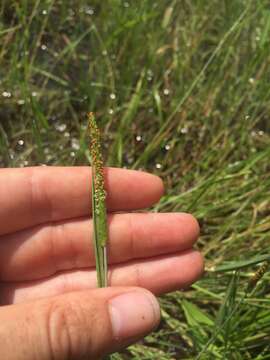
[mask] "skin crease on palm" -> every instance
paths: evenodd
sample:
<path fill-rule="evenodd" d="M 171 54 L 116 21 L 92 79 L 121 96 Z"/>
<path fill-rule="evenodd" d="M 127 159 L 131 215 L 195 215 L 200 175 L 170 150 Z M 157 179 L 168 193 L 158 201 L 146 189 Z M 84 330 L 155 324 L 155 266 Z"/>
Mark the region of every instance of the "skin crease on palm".
<path fill-rule="evenodd" d="M 41 167 L 40 168 L 0 169 L 0 277 L 1 282 L 0 333 L 0 348 L 4 359 L 95 359 L 122 348 L 143 337 L 157 326 L 159 321 L 159 305 L 154 296 L 187 287 L 201 276 L 203 268 L 202 256 L 192 248 L 199 235 L 199 226 L 193 216 L 185 213 L 153 213 L 140 211 L 159 201 L 164 191 L 162 182 L 158 177 L 141 172 L 111 168 L 105 169 L 109 228 L 109 282 L 111 287 L 104 289 L 96 289 L 95 261 L 92 240 L 92 222 L 89 218 L 91 207 L 91 169 L 84 167 L 71 168 Z"/>

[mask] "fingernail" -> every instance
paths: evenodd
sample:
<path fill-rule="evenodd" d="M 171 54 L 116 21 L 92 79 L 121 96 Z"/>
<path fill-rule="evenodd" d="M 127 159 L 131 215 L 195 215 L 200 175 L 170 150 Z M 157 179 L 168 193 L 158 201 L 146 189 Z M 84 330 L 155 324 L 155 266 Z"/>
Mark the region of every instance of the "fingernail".
<path fill-rule="evenodd" d="M 143 336 L 149 332 L 158 324 L 160 317 L 160 310 L 158 302 L 154 296 L 149 291 L 136 291 L 122 294 L 110 300 L 109 305 L 109 310 L 111 318 L 112 329 L 114 337 L 118 339 L 126 339 L 138 336 Z"/>

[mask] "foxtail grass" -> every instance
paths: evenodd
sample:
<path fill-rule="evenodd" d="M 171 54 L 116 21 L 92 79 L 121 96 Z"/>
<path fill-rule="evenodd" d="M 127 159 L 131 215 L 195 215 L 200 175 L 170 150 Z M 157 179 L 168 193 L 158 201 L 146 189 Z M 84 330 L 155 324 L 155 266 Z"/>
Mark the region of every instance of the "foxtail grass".
<path fill-rule="evenodd" d="M 108 270 L 107 261 L 107 252 L 106 248 L 108 240 L 107 218 L 106 203 L 106 194 L 104 180 L 104 172 L 101 145 L 101 141 L 100 132 L 97 126 L 94 115 L 93 113 L 88 113 L 88 124 L 90 139 L 90 148 L 92 171 L 92 208 L 93 230 L 93 235 L 95 254 L 97 277 L 97 282 L 99 287 L 105 287 L 108 285 L 107 268 Z"/>

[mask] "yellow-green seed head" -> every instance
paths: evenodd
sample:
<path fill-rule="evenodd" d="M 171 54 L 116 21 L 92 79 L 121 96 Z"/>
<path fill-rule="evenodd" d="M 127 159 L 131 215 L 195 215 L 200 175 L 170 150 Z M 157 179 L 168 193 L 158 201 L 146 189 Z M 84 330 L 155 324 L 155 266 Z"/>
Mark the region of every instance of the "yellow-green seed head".
<path fill-rule="evenodd" d="M 94 115 L 91 111 L 88 115 L 88 123 L 90 138 L 90 149 L 92 165 L 92 169 L 94 178 L 95 189 L 96 193 L 95 194 L 95 198 L 97 209 L 99 208 L 101 203 L 105 202 L 106 195 L 104 183 L 104 177 L 103 162 L 101 150 L 101 139 L 100 132 L 97 126 Z"/>

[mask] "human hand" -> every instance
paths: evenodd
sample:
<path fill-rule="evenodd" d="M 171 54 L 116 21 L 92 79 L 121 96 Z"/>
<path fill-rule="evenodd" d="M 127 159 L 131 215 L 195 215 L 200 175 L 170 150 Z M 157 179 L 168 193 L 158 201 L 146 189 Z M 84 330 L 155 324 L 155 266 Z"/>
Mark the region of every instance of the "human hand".
<path fill-rule="evenodd" d="M 151 331 L 159 323 L 159 305 L 152 292 L 156 295 L 186 287 L 196 280 L 203 271 L 202 255 L 191 249 L 199 234 L 198 224 L 191 215 L 178 213 L 135 213 L 134 210 L 148 207 L 160 199 L 164 188 L 160 179 L 146 173 L 112 168 L 106 169 L 106 187 L 108 192 L 109 228 L 109 282 L 112 287 L 96 290 L 95 258 L 91 242 L 92 224 L 89 218 L 91 203 L 91 171 L 88 167 L 68 168 L 40 167 L 42 168 L 0 169 L 0 285 L 0 338 L 1 358 L 7 360 L 90 359 L 95 359 L 122 348 L 141 338 Z"/>

